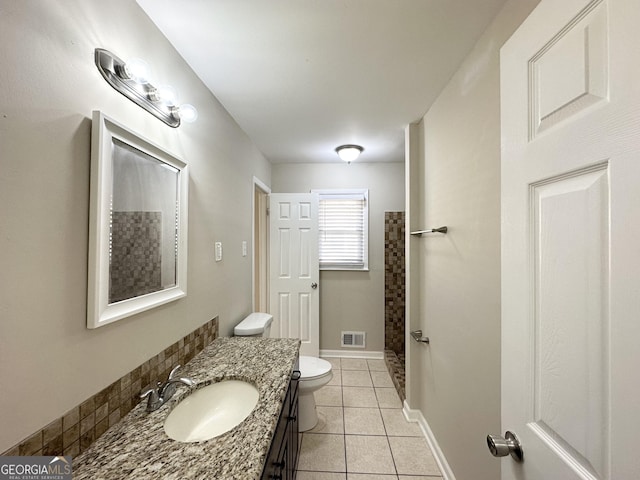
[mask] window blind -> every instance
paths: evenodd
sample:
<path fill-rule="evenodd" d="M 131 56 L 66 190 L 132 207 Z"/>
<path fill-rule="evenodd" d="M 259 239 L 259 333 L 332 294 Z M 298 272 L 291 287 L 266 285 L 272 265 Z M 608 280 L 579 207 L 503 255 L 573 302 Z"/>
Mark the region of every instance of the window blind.
<path fill-rule="evenodd" d="M 359 269 L 368 268 L 367 261 L 367 231 L 368 227 L 367 216 L 367 197 L 365 193 L 334 193 L 328 194 L 320 193 L 319 198 L 319 260 L 321 268 L 336 268 Z"/>

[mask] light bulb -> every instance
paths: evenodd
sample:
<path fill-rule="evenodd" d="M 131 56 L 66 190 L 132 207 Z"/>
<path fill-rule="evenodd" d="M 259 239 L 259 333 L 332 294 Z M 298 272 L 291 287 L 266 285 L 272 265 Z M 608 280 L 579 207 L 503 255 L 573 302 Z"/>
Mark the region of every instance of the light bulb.
<path fill-rule="evenodd" d="M 176 89 L 169 85 L 162 85 L 156 89 L 155 94 L 158 100 L 159 101 L 169 106 L 173 106 L 177 104 L 177 99 L 178 95 Z"/>
<path fill-rule="evenodd" d="M 196 109 L 193 105 L 188 104 L 184 104 L 179 107 L 178 112 L 181 120 L 186 122 L 191 123 L 196 121 L 198 117 L 198 113 Z"/>
<path fill-rule="evenodd" d="M 126 62 L 124 66 L 124 72 L 127 77 L 141 84 L 149 83 L 151 73 L 149 65 L 144 61 L 138 58 L 134 58 Z"/>

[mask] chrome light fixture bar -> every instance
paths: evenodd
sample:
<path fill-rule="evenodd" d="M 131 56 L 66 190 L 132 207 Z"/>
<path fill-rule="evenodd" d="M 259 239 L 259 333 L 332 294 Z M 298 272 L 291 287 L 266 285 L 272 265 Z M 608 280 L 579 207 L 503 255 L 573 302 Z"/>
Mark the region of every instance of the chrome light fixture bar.
<path fill-rule="evenodd" d="M 162 91 L 151 84 L 136 77 L 124 61 L 105 49 L 95 48 L 95 62 L 98 69 L 107 82 L 116 90 L 135 103 L 171 127 L 176 128 L 181 125 L 181 108 L 174 103 L 163 98 Z M 184 105 L 185 121 L 194 121 L 197 115 L 195 108 L 190 105 Z"/>

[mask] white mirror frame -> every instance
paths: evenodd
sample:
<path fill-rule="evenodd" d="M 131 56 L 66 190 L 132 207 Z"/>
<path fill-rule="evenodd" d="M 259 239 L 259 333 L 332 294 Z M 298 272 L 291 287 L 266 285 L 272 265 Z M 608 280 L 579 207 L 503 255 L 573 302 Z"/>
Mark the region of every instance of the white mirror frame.
<path fill-rule="evenodd" d="M 87 327 L 91 329 L 103 326 L 116 321 L 186 296 L 187 288 L 187 243 L 188 207 L 188 168 L 187 164 L 157 145 L 136 134 L 99 111 L 94 111 L 92 129 L 89 240 L 88 270 Z M 178 225 L 176 281 L 175 285 L 165 289 L 109 304 L 109 281 L 110 213 L 113 185 L 113 165 L 112 161 L 114 138 L 163 162 L 172 166 L 178 170 Z"/>

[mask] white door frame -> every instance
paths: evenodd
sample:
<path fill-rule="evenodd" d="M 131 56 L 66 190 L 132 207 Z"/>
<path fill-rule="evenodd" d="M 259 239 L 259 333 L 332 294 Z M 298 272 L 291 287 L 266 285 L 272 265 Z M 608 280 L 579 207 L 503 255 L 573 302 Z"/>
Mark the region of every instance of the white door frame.
<path fill-rule="evenodd" d="M 252 299 L 253 311 L 268 311 L 269 293 L 269 220 L 268 212 L 259 212 L 256 206 L 259 198 L 256 194 L 257 189 L 268 196 L 271 192 L 271 188 L 255 176 L 253 178 L 252 201 Z M 260 269 L 255 265 L 259 261 L 266 265 L 266 272 L 260 272 Z M 259 301 L 260 298 L 267 299 L 263 302 Z M 268 208 L 268 199 L 264 208 Z"/>

